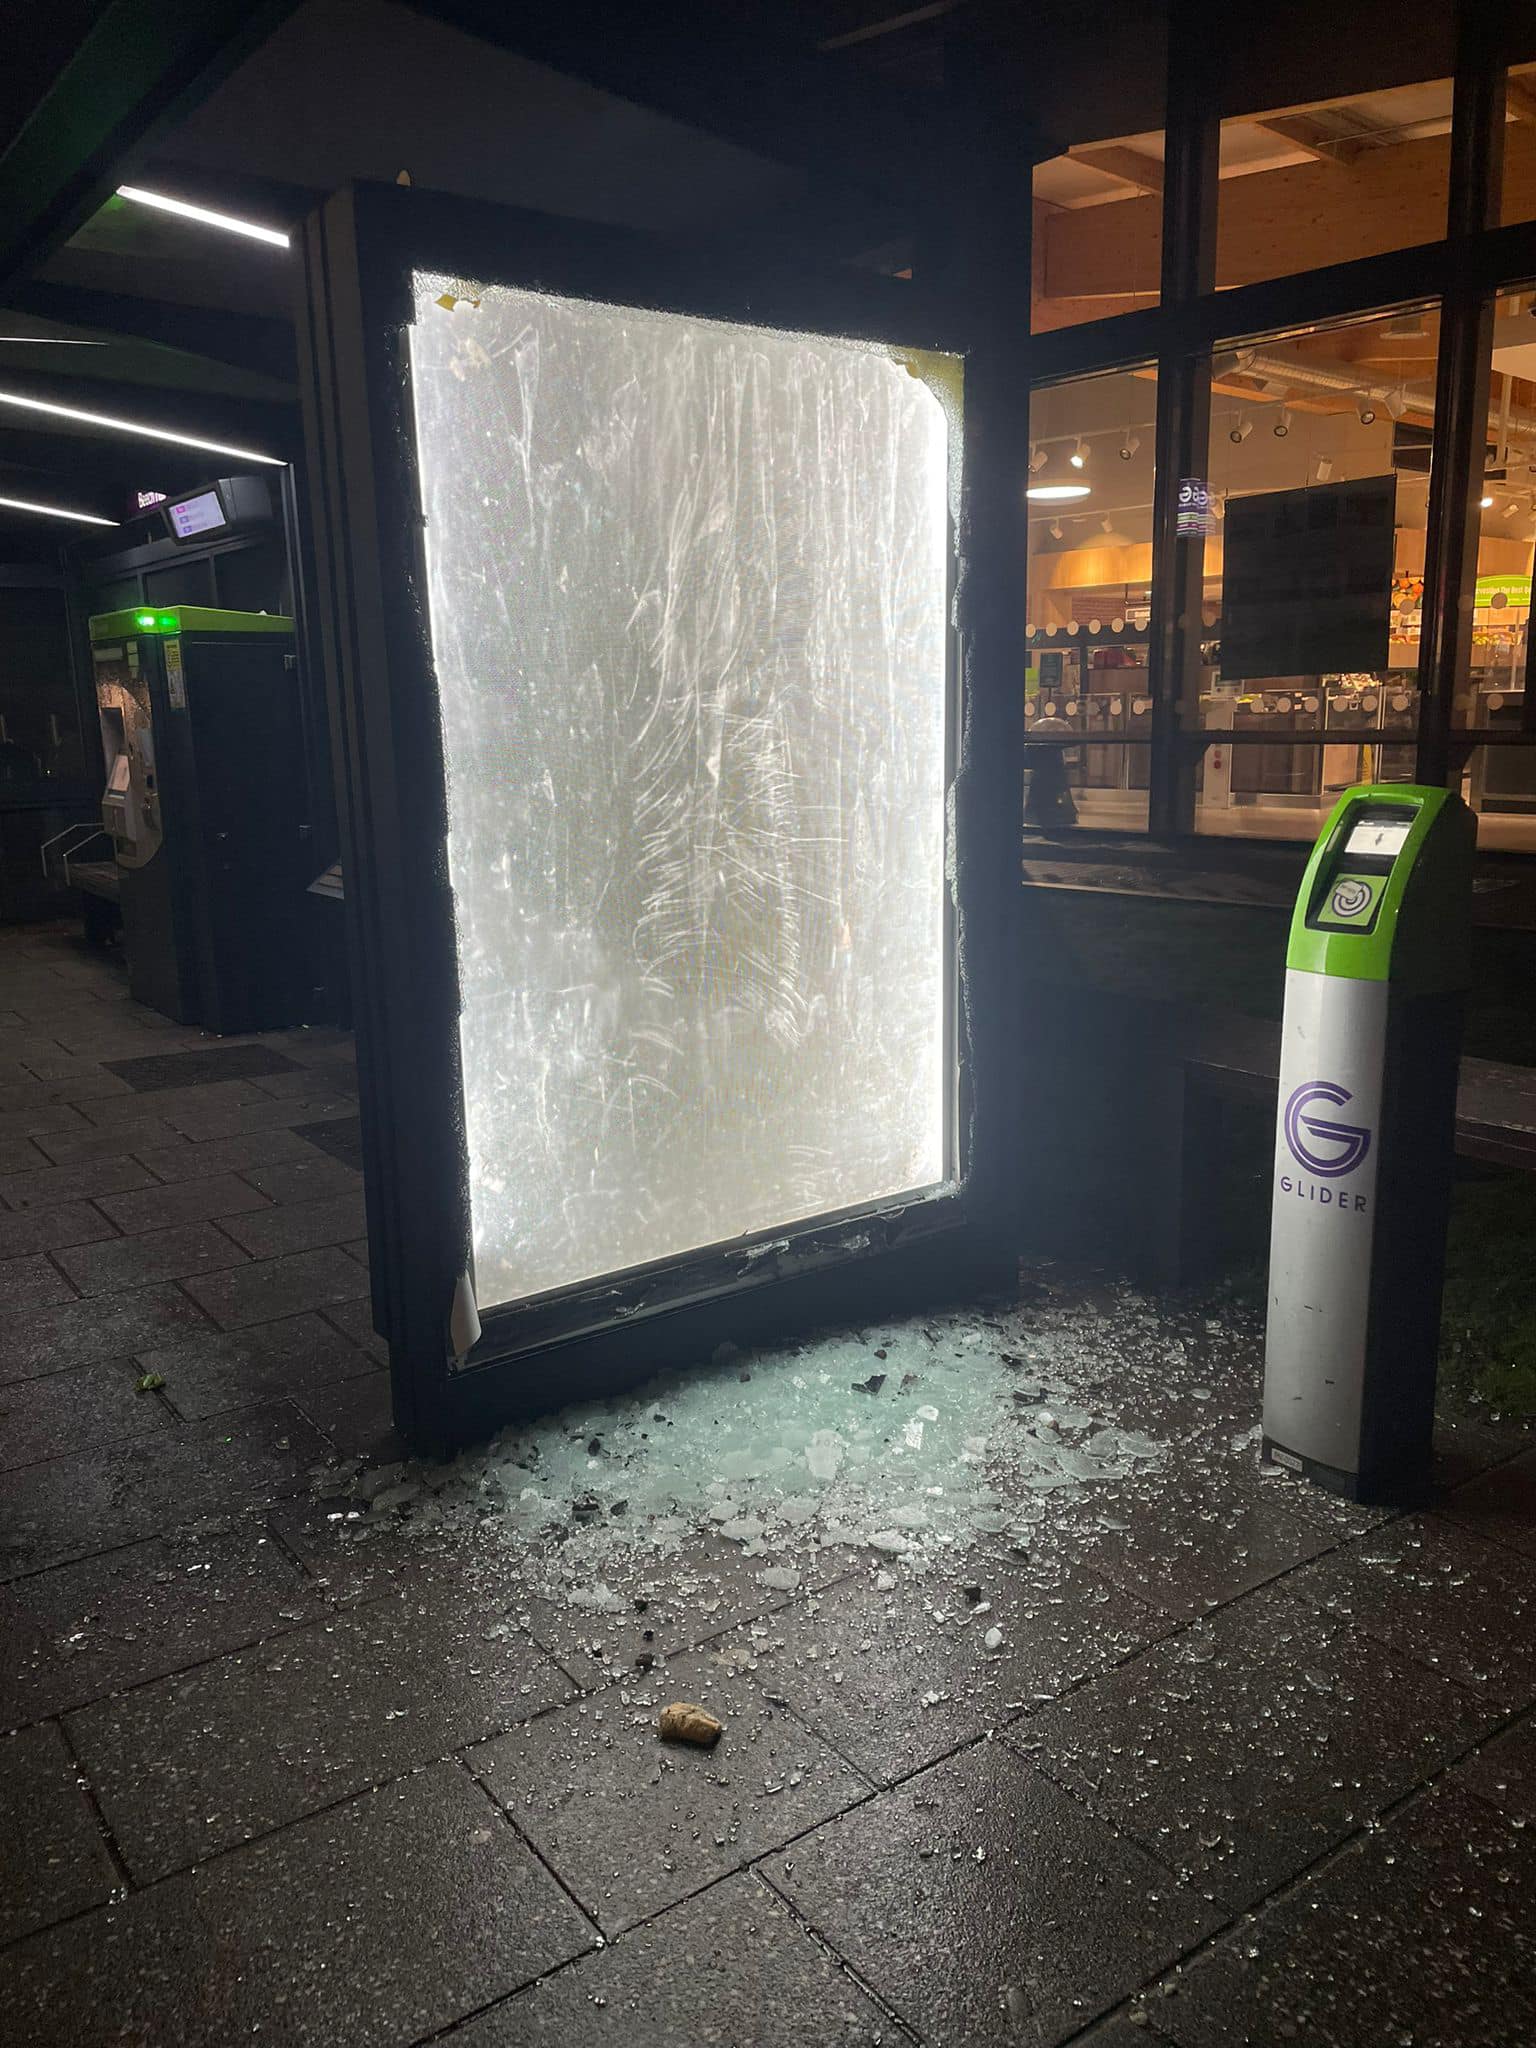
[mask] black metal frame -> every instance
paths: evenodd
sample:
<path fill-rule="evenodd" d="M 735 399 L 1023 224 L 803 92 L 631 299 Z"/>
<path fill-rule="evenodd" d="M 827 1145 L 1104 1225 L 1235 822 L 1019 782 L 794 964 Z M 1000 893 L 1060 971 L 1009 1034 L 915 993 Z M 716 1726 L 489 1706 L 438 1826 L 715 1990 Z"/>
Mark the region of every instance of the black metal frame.
<path fill-rule="evenodd" d="M 1006 961 L 1015 954 L 1016 870 L 993 843 L 1017 834 L 1022 779 L 1023 703 L 997 653 L 1023 643 L 1023 594 L 998 549 L 968 551 L 963 535 L 987 531 L 981 507 L 1008 492 L 1024 427 L 987 403 L 1006 349 L 959 334 L 928 293 L 870 274 L 770 277 L 632 234 L 394 187 L 359 187 L 337 195 L 306 224 L 302 382 L 315 540 L 314 616 L 322 632 L 336 762 L 359 1044 L 375 1323 L 390 1342 L 396 1424 L 412 1442 L 441 1450 L 517 1413 L 606 1390 L 666 1361 L 704 1355 L 725 1336 L 762 1336 L 826 1317 L 862 1315 L 1004 1277 L 1014 1243 L 1007 1171 L 1014 1154 L 1010 1045 L 986 1020 L 1006 1014 Z M 955 1183 L 841 1218 L 824 1218 L 486 1313 L 482 1337 L 460 1367 L 449 1357 L 449 1310 L 469 1245 L 455 943 L 446 859 L 444 762 L 428 631 L 405 336 L 411 320 L 410 277 L 419 270 L 765 326 L 954 351 L 978 374 L 979 419 L 967 407 L 951 729 L 963 742 L 952 769 L 956 790 L 955 983 Z"/>
<path fill-rule="evenodd" d="M 1194 833 L 1194 766 L 1209 744 L 1277 743 L 1275 737 L 1192 728 L 1181 721 L 1193 701 L 1192 666 L 1198 658 L 1201 545 L 1176 535 L 1180 478 L 1206 474 L 1211 354 L 1234 339 L 1377 316 L 1433 300 L 1441 310 L 1436 429 L 1429 509 L 1420 662 L 1416 779 L 1441 784 L 1458 773 L 1472 744 L 1527 745 L 1536 732 L 1457 728 L 1452 721 L 1456 677 L 1465 670 L 1472 619 L 1464 598 L 1477 544 L 1493 304 L 1498 293 L 1536 283 L 1536 223 L 1498 227 L 1506 70 L 1518 57 L 1504 0 L 1460 0 L 1446 233 L 1420 246 L 1222 291 L 1214 289 L 1213 255 L 1221 94 L 1213 66 L 1220 41 L 1203 0 L 1175 0 L 1170 31 L 1161 301 L 1157 306 L 1033 337 L 1028 348 L 1032 388 L 1155 364 L 1158 376 L 1148 690 L 1155 708 L 1150 736 L 1120 743 L 1149 749 L 1149 822 L 1135 838 L 1181 839 Z M 1075 743 L 1059 737 L 1029 735 L 1029 749 Z M 1291 745 L 1326 744 L 1322 732 L 1286 739 Z M 1528 690 L 1527 721 L 1536 721 Z"/>

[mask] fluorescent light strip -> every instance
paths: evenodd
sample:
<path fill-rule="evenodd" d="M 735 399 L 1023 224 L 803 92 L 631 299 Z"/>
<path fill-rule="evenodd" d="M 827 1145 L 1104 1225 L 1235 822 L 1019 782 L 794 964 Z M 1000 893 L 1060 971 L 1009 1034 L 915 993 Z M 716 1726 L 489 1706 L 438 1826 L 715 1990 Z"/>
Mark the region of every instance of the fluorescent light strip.
<path fill-rule="evenodd" d="M 109 415 L 101 415 L 68 406 L 0 391 L 0 404 L 170 444 L 279 467 L 287 466 L 283 459 Z"/>
<path fill-rule="evenodd" d="M 120 522 L 104 517 L 33 502 L 0 496 L 0 508 L 77 521 L 100 526 L 115 527 Z"/>
<path fill-rule="evenodd" d="M 290 245 L 290 238 L 287 233 L 170 196 L 126 184 L 117 188 L 117 197 L 190 220 L 287 249 Z"/>

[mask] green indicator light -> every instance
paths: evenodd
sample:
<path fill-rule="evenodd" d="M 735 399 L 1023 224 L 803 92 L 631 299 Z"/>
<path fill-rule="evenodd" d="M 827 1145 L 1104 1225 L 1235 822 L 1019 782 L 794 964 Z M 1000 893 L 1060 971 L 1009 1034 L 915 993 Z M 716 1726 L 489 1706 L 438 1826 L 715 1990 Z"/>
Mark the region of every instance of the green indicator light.
<path fill-rule="evenodd" d="M 176 613 L 164 613 L 159 616 L 158 623 L 162 630 L 176 631 L 178 627 L 178 619 Z"/>
<path fill-rule="evenodd" d="M 142 612 L 136 615 L 136 624 L 143 629 L 153 629 L 156 623 L 154 613 Z"/>

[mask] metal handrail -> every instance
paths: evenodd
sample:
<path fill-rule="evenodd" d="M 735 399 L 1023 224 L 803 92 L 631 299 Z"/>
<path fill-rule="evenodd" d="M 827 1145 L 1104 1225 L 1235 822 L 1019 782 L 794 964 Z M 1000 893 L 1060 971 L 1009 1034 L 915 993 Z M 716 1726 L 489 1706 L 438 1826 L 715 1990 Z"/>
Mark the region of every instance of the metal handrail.
<path fill-rule="evenodd" d="M 68 886 L 70 861 L 94 838 L 109 838 L 100 822 L 78 821 L 43 842 L 39 849 L 42 873 L 46 879 L 51 874 L 50 853 L 62 841 L 71 841 L 55 857 L 61 881 Z"/>

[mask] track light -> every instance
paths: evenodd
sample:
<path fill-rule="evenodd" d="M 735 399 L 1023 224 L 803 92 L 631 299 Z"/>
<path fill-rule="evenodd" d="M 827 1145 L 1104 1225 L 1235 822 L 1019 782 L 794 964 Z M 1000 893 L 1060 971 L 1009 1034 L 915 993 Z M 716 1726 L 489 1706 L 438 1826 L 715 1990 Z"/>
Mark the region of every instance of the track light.
<path fill-rule="evenodd" d="M 1240 444 L 1248 438 L 1252 431 L 1252 421 L 1245 417 L 1240 416 L 1238 422 L 1229 432 L 1229 440 L 1235 444 Z"/>
<path fill-rule="evenodd" d="M 1282 407 L 1279 416 L 1274 425 L 1272 431 L 1276 438 L 1285 438 L 1289 435 L 1291 415 L 1288 408 Z"/>
<path fill-rule="evenodd" d="M 1046 464 L 1049 458 L 1047 451 L 1032 442 L 1030 446 L 1029 462 L 1028 466 L 1031 474 L 1037 474 Z"/>
<path fill-rule="evenodd" d="M 1317 458 L 1315 468 L 1315 481 L 1320 484 L 1328 482 L 1332 477 L 1334 465 L 1330 457 L 1324 455 Z"/>
<path fill-rule="evenodd" d="M 0 497 L 0 508 L 54 518 L 76 521 L 101 526 L 115 527 L 119 522 L 100 516 L 30 501 L 19 500 L 8 497 Z"/>
<path fill-rule="evenodd" d="M 1408 409 L 1405 388 L 1400 386 L 1388 395 L 1385 402 L 1388 410 L 1394 420 L 1401 419 Z"/>
<path fill-rule="evenodd" d="M 290 238 L 285 232 L 167 195 L 129 185 L 116 188 L 118 197 L 149 208 L 169 213 L 200 224 L 284 248 L 290 247 Z"/>
<path fill-rule="evenodd" d="M 1053 518 L 1050 524 L 1049 531 L 1052 538 L 1057 541 L 1061 541 L 1064 537 L 1064 531 L 1060 518 Z"/>
<path fill-rule="evenodd" d="M 174 445 L 279 467 L 287 466 L 280 458 L 111 415 L 101 414 L 56 403 L 43 401 L 0 390 L 0 404 Z"/>
<path fill-rule="evenodd" d="M 1132 460 L 1138 451 L 1141 444 L 1139 436 L 1128 430 L 1125 436 L 1119 451 L 1120 459 L 1127 461 Z"/>
<path fill-rule="evenodd" d="M 1113 533 L 1114 529 L 1114 525 L 1112 517 L 1106 513 L 1100 521 L 1101 529 L 1106 535 Z"/>
<path fill-rule="evenodd" d="M 1367 401 L 1360 404 L 1357 415 L 1360 424 L 1366 428 L 1376 423 L 1378 415 L 1374 406 Z"/>
<path fill-rule="evenodd" d="M 1080 435 L 1072 452 L 1068 458 L 1069 463 L 1074 469 L 1081 470 L 1086 467 L 1087 459 L 1087 451 Z"/>
<path fill-rule="evenodd" d="M 1479 508 L 1485 510 L 1491 508 L 1494 503 L 1494 499 L 1490 494 L 1485 494 L 1479 498 Z"/>

